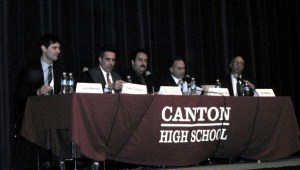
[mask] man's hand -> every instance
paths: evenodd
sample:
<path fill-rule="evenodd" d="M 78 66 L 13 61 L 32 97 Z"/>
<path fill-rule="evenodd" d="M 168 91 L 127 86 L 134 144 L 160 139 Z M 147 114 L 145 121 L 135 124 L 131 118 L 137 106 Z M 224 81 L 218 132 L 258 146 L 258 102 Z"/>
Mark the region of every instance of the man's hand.
<path fill-rule="evenodd" d="M 255 89 L 255 85 L 250 82 L 251 81 L 245 80 L 243 81 L 247 81 L 250 88 L 254 91 Z"/>
<path fill-rule="evenodd" d="M 108 87 L 114 90 L 121 90 L 123 86 L 124 83 L 126 83 L 122 80 L 118 80 L 113 83 L 108 85 Z"/>
<path fill-rule="evenodd" d="M 39 88 L 37 93 L 39 94 L 37 95 L 48 95 L 48 93 L 52 90 L 54 89 L 50 86 L 48 85 L 44 85 Z"/>

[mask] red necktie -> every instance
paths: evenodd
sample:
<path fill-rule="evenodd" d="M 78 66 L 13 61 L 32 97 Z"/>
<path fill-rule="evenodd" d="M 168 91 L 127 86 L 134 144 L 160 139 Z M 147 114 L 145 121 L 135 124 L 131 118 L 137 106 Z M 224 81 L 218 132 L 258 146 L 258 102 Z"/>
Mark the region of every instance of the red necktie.
<path fill-rule="evenodd" d="M 110 84 L 111 82 L 109 75 L 109 73 L 107 73 L 107 84 Z"/>

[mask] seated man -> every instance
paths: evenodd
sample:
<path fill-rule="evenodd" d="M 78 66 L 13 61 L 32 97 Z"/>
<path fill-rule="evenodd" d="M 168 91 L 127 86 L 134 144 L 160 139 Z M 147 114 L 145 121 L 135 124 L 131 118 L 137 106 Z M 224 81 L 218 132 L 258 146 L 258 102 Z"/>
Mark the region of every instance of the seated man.
<path fill-rule="evenodd" d="M 148 59 L 148 55 L 146 51 L 142 49 L 138 49 L 131 57 L 131 63 L 132 67 L 123 74 L 122 75 L 123 80 L 127 81 L 127 76 L 130 76 L 132 83 L 137 84 L 146 85 L 147 87 L 148 93 L 153 93 L 157 91 L 158 89 L 157 81 L 149 71 L 147 71 Z"/>
<path fill-rule="evenodd" d="M 85 81 L 88 82 L 101 83 L 103 88 L 104 93 L 114 93 L 116 90 L 117 92 L 121 90 L 124 82 L 121 78 L 120 75 L 115 72 L 112 71 L 114 67 L 116 58 L 116 52 L 110 47 L 105 47 L 100 50 L 100 55 L 98 56 L 99 66 L 88 70 L 88 77 L 85 77 Z"/>
<path fill-rule="evenodd" d="M 169 68 L 170 74 L 169 74 L 161 79 L 160 84 L 162 86 L 178 86 L 179 83 L 183 83 L 183 80 L 185 76 L 185 63 L 183 59 L 179 58 L 174 58 L 169 64 Z"/>
<path fill-rule="evenodd" d="M 242 73 L 244 69 L 245 62 L 242 56 L 237 56 L 233 58 L 232 58 L 229 65 L 230 71 L 231 69 L 230 75 L 226 76 L 221 82 L 221 86 L 225 88 L 228 88 L 230 96 L 242 96 L 241 88 L 241 84 L 247 82 L 249 85 L 251 89 L 250 96 L 254 96 L 255 86 L 253 82 L 254 82 L 252 78 L 246 75 L 242 74 Z"/>
<path fill-rule="evenodd" d="M 21 130 L 25 108 L 28 97 L 33 96 L 42 96 L 56 94 L 60 93 L 60 80 L 62 73 L 62 68 L 58 61 L 60 54 L 61 41 L 59 37 L 51 34 L 47 34 L 42 36 L 40 42 L 41 55 L 33 61 L 27 65 L 21 70 L 19 78 L 16 89 L 16 111 L 17 117 L 16 124 L 17 130 L 16 134 L 19 136 Z M 22 159 L 27 160 L 39 158 L 37 166 L 41 163 L 41 168 L 48 168 L 53 165 L 57 163 L 58 158 L 49 151 L 32 144 L 20 136 L 16 144 L 16 148 L 22 148 L 14 152 L 19 152 L 14 156 L 18 157 L 22 157 Z M 70 156 L 71 150 L 71 142 L 68 136 L 68 132 L 62 130 L 62 131 L 56 133 L 63 134 L 57 142 L 59 142 L 62 144 L 67 141 L 63 151 L 64 156 L 66 157 Z M 27 157 L 22 156 L 22 152 L 26 153 Z M 28 148 L 31 148 L 30 152 L 28 152 Z M 21 159 L 17 160 L 21 162 Z M 18 165 L 18 162 L 15 163 Z M 35 164 L 31 164 L 31 166 Z"/>

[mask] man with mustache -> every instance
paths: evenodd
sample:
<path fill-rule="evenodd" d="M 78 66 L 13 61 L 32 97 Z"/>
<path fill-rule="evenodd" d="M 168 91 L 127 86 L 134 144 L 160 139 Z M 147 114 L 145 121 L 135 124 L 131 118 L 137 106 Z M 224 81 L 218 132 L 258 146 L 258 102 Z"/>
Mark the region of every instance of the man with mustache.
<path fill-rule="evenodd" d="M 115 50 L 111 47 L 105 47 L 100 50 L 100 55 L 98 56 L 99 66 L 88 70 L 88 73 L 89 77 L 84 79 L 88 82 L 101 83 L 103 88 L 104 93 L 112 93 L 117 92 L 121 90 L 124 82 L 120 76 L 120 75 L 115 72 L 112 71 L 114 67 L 116 59 L 116 54 Z"/>
<path fill-rule="evenodd" d="M 146 74 L 148 63 L 148 53 L 143 49 L 138 49 L 131 55 L 131 59 L 130 59 L 132 67 L 132 68 L 126 71 L 125 72 L 122 76 L 123 80 L 126 81 L 127 81 L 127 77 L 130 76 L 132 83 L 146 85 L 147 87 L 148 92 L 151 93 L 156 92 L 158 89 L 157 82 L 156 80 L 150 72 L 149 71 L 147 76 Z"/>

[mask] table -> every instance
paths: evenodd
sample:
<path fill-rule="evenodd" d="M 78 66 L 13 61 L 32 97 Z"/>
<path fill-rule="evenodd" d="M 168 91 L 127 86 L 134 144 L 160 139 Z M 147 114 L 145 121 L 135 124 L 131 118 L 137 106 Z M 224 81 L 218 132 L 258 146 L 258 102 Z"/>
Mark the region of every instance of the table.
<path fill-rule="evenodd" d="M 30 141 L 50 150 L 55 154 L 59 156 L 63 155 L 64 148 L 59 142 L 59 136 L 55 133 L 59 130 L 67 130 L 70 134 L 70 138 L 77 146 L 80 153 L 94 160 L 103 161 L 107 159 L 129 163 L 159 166 L 179 166 L 199 163 L 210 157 L 219 157 L 223 158 L 237 156 L 258 160 L 276 160 L 286 157 L 300 149 L 299 137 L 299 131 L 292 102 L 290 97 L 242 97 L 194 96 L 150 95 L 112 94 L 77 94 L 43 96 L 39 97 L 30 97 L 27 102 L 21 134 Z"/>

